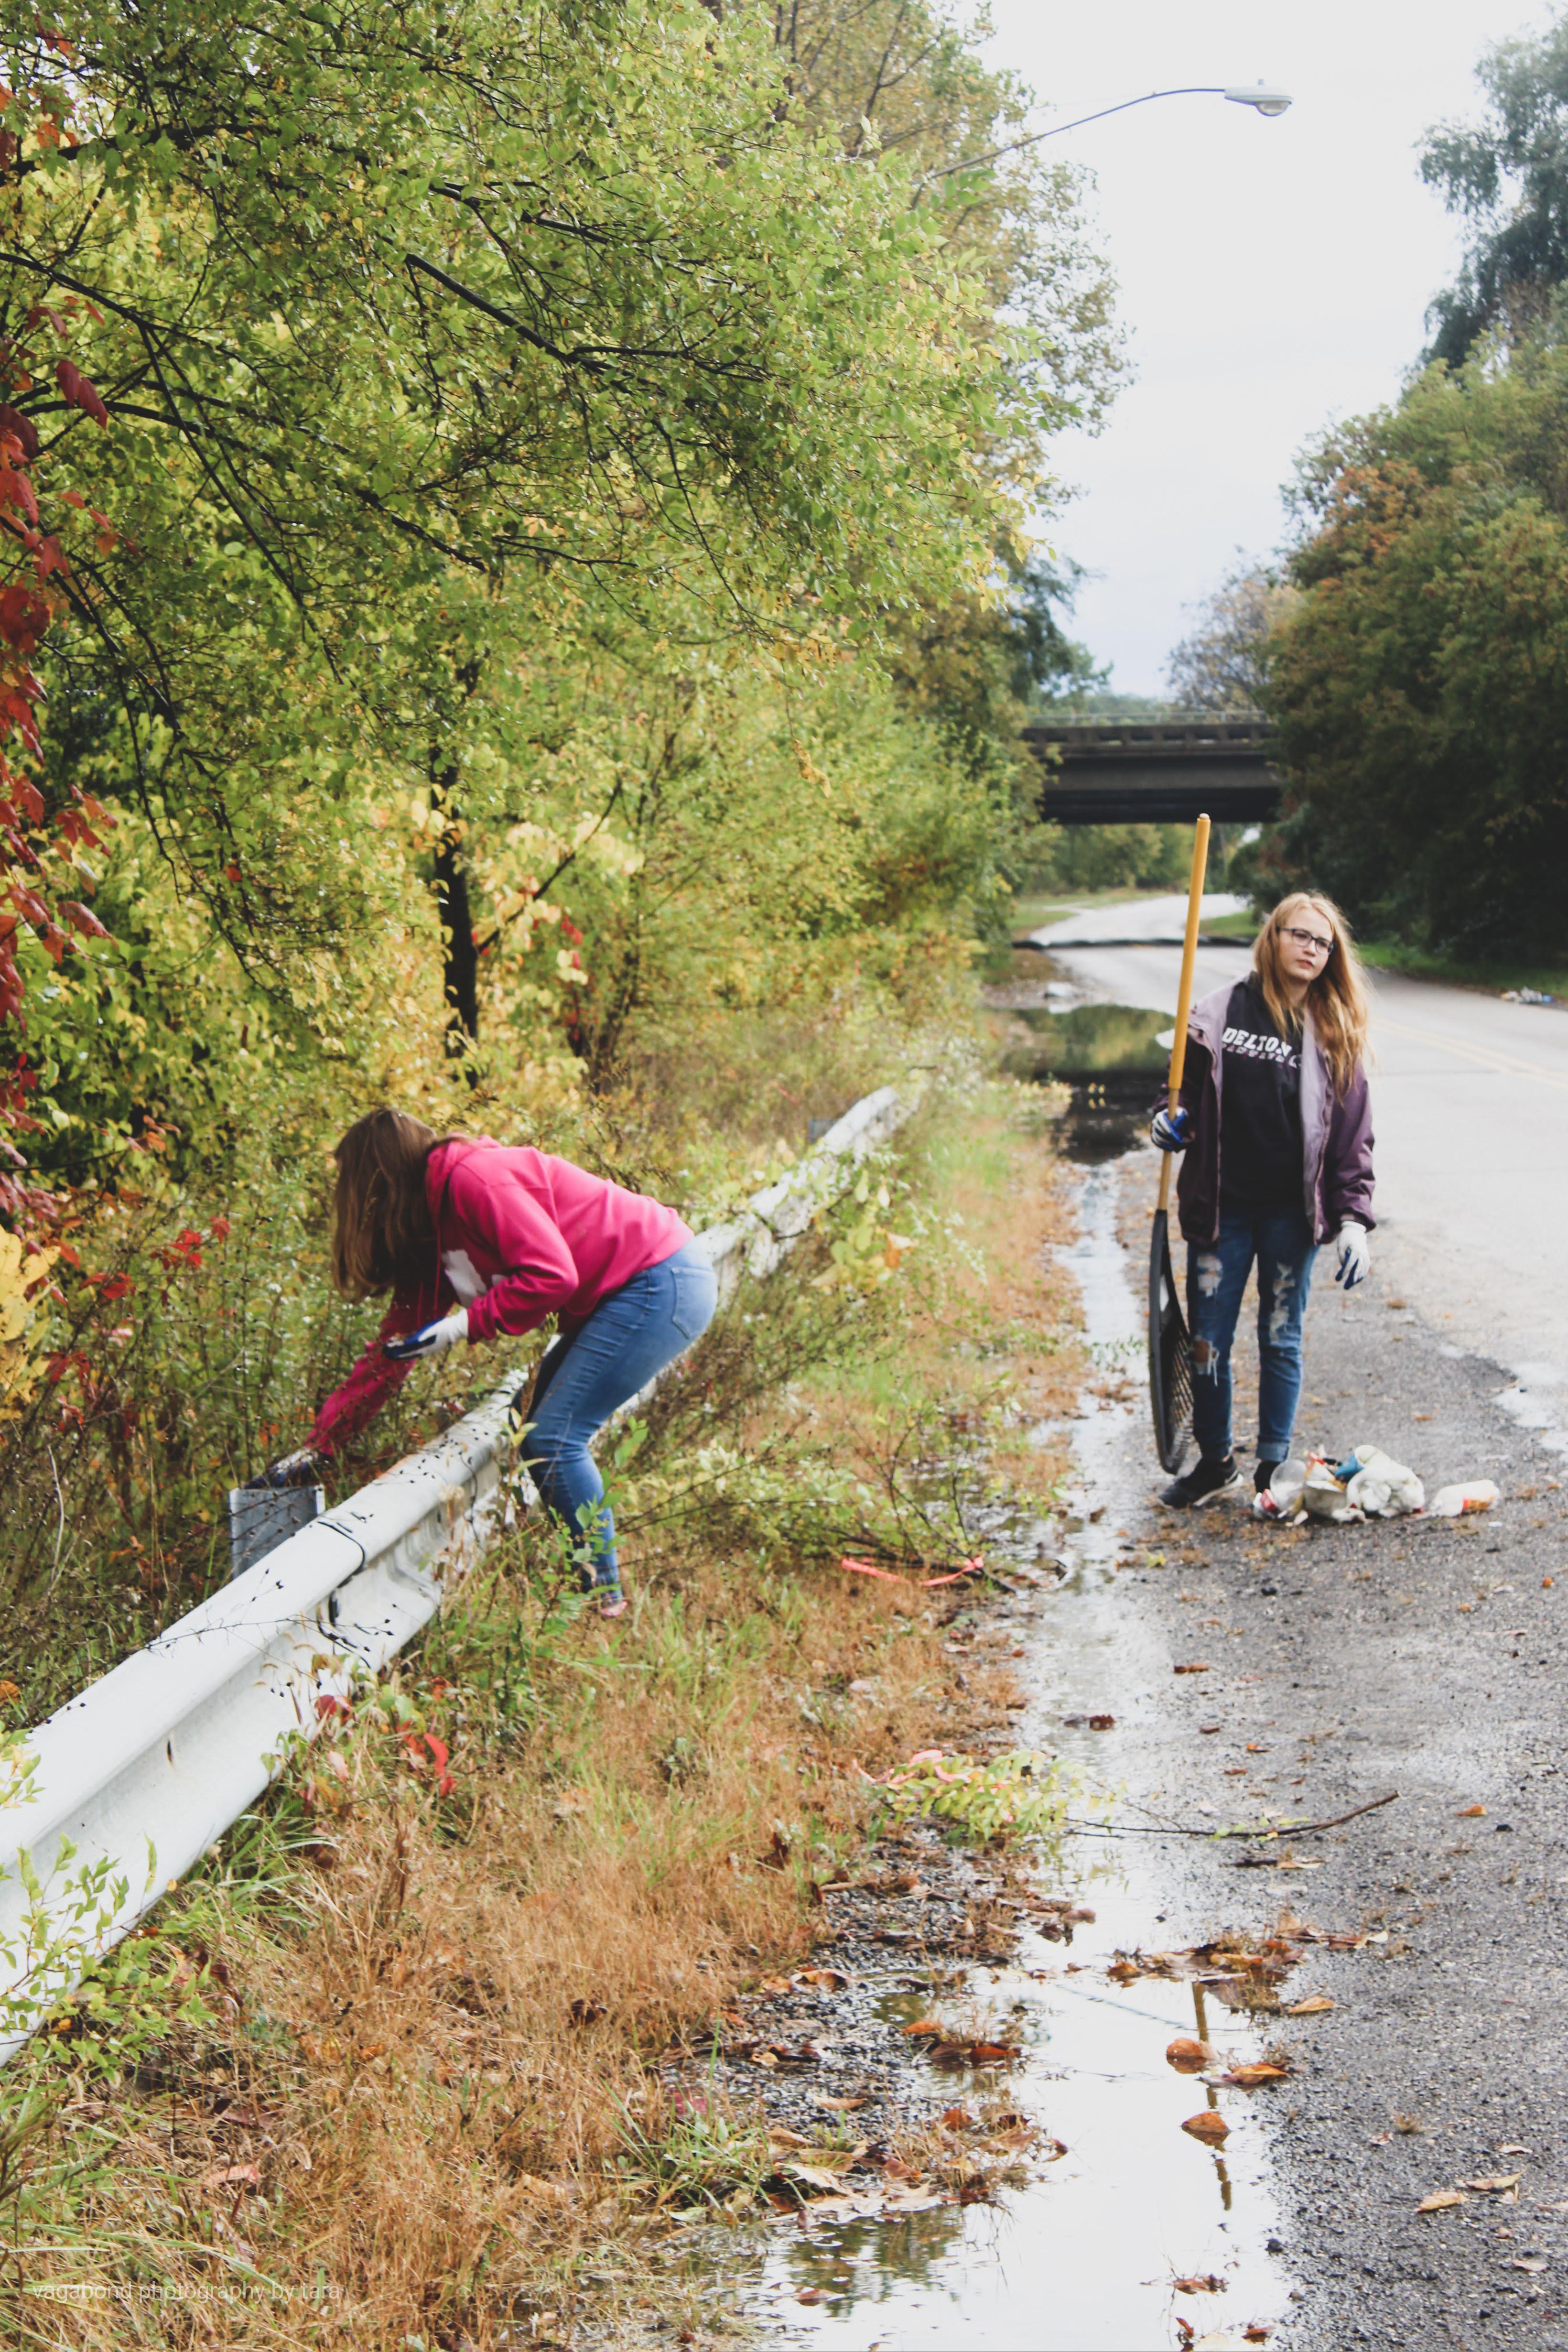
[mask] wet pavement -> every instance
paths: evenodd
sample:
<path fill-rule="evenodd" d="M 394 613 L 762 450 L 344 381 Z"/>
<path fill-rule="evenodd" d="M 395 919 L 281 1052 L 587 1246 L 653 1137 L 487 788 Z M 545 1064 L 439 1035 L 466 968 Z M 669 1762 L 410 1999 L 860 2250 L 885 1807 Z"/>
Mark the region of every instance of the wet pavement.
<path fill-rule="evenodd" d="M 1557 1620 L 1568 1602 L 1560 1432 L 1498 1365 L 1458 1347 L 1379 1272 L 1351 1299 L 1320 1281 L 1307 1317 L 1308 1378 L 1298 1439 L 1335 1457 L 1374 1441 L 1435 1486 L 1458 1476 L 1491 1476 L 1504 1499 L 1485 1517 L 1288 1528 L 1258 1523 L 1239 1497 L 1181 1517 L 1156 1508 L 1139 1301 L 1157 1160 L 1136 1142 L 1146 1069 L 1068 1070 L 1059 1023 L 1076 1007 L 1044 973 L 1006 1007 L 1056 1055 L 1050 1076 L 1070 1087 L 1061 1133 L 1079 1160 L 1080 1238 L 1063 1255 L 1079 1282 L 1093 1374 L 1072 1430 L 1076 1487 L 1049 1528 L 1014 1530 L 1020 1562 L 1046 1545 L 1062 1571 L 976 1616 L 1007 1630 L 1029 1697 L 1017 1738 L 1059 1754 L 1113 1803 L 1070 1840 L 1061 1872 L 1039 1882 L 1094 1913 L 1064 1941 L 1027 1903 L 1007 1936 L 955 1949 L 955 1919 L 982 1907 L 959 1860 L 930 1835 L 913 1924 L 872 1933 L 859 1914 L 827 1951 L 854 1979 L 830 2000 L 843 2063 L 927 2137 L 945 2113 L 1019 2130 L 1017 2160 L 992 2175 L 988 2197 L 913 2190 L 905 2212 L 855 2191 L 778 2218 L 740 2261 L 746 2319 L 765 2340 L 842 2352 L 1149 2352 L 1176 2345 L 1327 2352 L 1362 2344 L 1568 2352 L 1568 2141 L 1560 2087 L 1568 2058 L 1568 1843 L 1562 1804 L 1568 1730 Z M 1225 2008 L 1185 1953 L 1274 1934 L 1295 1965 L 1260 2010 Z M 951 2074 L 897 2045 L 918 2011 L 943 2004 L 1019 2050 L 1009 2065 Z M 1202 2076 L 1175 2073 L 1165 2050 L 1181 2033 L 1214 2047 Z M 1220 2079 L 1266 2055 L 1284 2077 L 1251 2090 Z M 1204 2107 L 1227 2126 L 1217 2146 L 1183 2130 Z M 1126 1023 L 1113 1031 L 1140 1066 L 1150 1048 Z M 1176 1974 L 1145 1972 L 1156 1953 L 1176 1955 Z"/>
<path fill-rule="evenodd" d="M 1237 1923 L 1203 1907 L 1199 1881 L 1155 1839 L 1105 1837 L 1084 1805 L 1085 1832 L 1071 1840 L 1058 1879 L 1093 1916 L 1071 1927 L 1070 1947 L 1025 1926 L 1009 1956 L 956 1971 L 887 1968 L 876 2007 L 891 2022 L 915 2016 L 936 1997 L 968 2001 L 1022 2050 L 1005 2077 L 1008 2100 L 1038 2133 L 1013 2180 L 987 2201 L 945 2203 L 906 2217 L 834 2213 L 831 2202 L 779 2221 L 747 2315 L 770 2341 L 859 2352 L 975 2347 L 975 2352 L 1126 2352 L 1196 2342 L 1283 2342 L 1278 2324 L 1291 2309 L 1290 2272 L 1279 2257 L 1279 2202 L 1268 2156 L 1268 2110 L 1282 2091 L 1216 2088 L 1213 2077 L 1260 2057 L 1279 2035 L 1278 2011 L 1228 2010 L 1213 1986 L 1153 1973 L 1108 1974 L 1118 1955 L 1173 1951 Z M 1171 1660 L 1134 1580 L 1147 1554 L 1131 1532 L 1145 1508 L 1143 1342 L 1135 1289 L 1116 1232 L 1119 1171 L 1112 1164 L 1084 1176 L 1078 1242 L 1062 1255 L 1078 1280 L 1095 1380 L 1074 1431 L 1077 1486 L 1051 1532 L 1064 1572 L 1052 1588 L 1007 1604 L 1028 1654 L 1017 1670 L 1030 1696 L 1018 1738 L 1061 1756 L 1092 1792 L 1145 1783 L 1148 1738 L 1164 1708 Z M 1210 2045 L 1209 2080 L 1175 2071 L 1166 2054 L 1176 2036 Z M 932 2074 L 924 2102 L 933 2115 L 965 2096 L 965 2084 Z M 1183 2130 L 1204 2109 L 1225 2127 L 1218 2147 Z M 1147 1828 L 1145 1817 L 1112 1804 L 1106 1827 Z M 1264 1909 L 1249 1886 L 1236 1910 L 1260 1927 Z M 832 1947 L 823 1957 L 862 1960 L 863 1950 Z M 920 1872 L 939 1901 L 937 1874 L 922 1859 Z"/>

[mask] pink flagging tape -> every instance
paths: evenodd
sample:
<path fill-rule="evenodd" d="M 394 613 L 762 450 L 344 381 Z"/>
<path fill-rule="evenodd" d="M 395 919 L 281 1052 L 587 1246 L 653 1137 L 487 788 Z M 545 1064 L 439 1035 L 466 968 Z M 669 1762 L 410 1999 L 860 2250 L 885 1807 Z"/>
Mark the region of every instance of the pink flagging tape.
<path fill-rule="evenodd" d="M 840 1560 L 840 1567 L 845 1570 L 906 1584 L 915 1580 L 897 1572 L 846 1556 Z M 977 1556 L 963 1564 L 957 1570 L 940 1576 L 918 1580 L 925 1589 L 946 1585 L 983 1571 L 983 1558 Z"/>

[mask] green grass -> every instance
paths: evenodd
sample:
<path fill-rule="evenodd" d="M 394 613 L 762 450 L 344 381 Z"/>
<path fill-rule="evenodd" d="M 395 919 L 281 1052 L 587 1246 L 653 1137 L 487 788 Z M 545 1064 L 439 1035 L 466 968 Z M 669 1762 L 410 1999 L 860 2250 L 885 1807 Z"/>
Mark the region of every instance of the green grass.
<path fill-rule="evenodd" d="M 1201 925 L 1204 937 L 1250 941 L 1258 929 L 1258 919 L 1250 909 L 1246 908 L 1215 918 L 1206 918 Z"/>
<path fill-rule="evenodd" d="M 1471 960 L 1445 957 L 1400 943 L 1363 940 L 1356 943 L 1363 961 L 1374 968 L 1499 994 L 1506 991 L 1530 988 L 1568 1002 L 1568 968 L 1523 961 Z"/>

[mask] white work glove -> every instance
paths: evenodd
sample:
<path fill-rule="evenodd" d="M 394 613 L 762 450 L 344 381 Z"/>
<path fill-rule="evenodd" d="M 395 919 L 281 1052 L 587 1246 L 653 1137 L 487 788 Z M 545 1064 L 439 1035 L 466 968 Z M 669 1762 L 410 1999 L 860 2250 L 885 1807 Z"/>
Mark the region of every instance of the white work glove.
<path fill-rule="evenodd" d="M 1369 1240 L 1365 1228 L 1354 1222 L 1347 1221 L 1343 1223 L 1335 1244 L 1338 1254 L 1338 1268 L 1334 1278 L 1348 1293 L 1369 1275 L 1371 1260 Z"/>
<path fill-rule="evenodd" d="M 426 1325 L 407 1337 L 390 1340 L 385 1343 L 384 1353 L 391 1360 L 400 1361 L 433 1356 L 459 1341 L 468 1339 L 467 1310 L 460 1308 L 446 1317 Z"/>

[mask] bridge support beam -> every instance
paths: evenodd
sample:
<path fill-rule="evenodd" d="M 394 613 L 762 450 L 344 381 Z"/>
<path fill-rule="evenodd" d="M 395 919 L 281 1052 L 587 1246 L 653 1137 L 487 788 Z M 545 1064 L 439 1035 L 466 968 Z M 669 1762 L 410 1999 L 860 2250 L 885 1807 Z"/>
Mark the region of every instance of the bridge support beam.
<path fill-rule="evenodd" d="M 1267 757 L 1267 724 L 1260 719 L 1195 717 L 1170 720 L 1042 723 L 1024 729 L 1024 740 L 1044 768 L 1040 802 L 1041 817 L 1063 824 L 1191 822 L 1202 813 L 1225 824 L 1265 822 L 1276 815 L 1284 782 Z"/>

